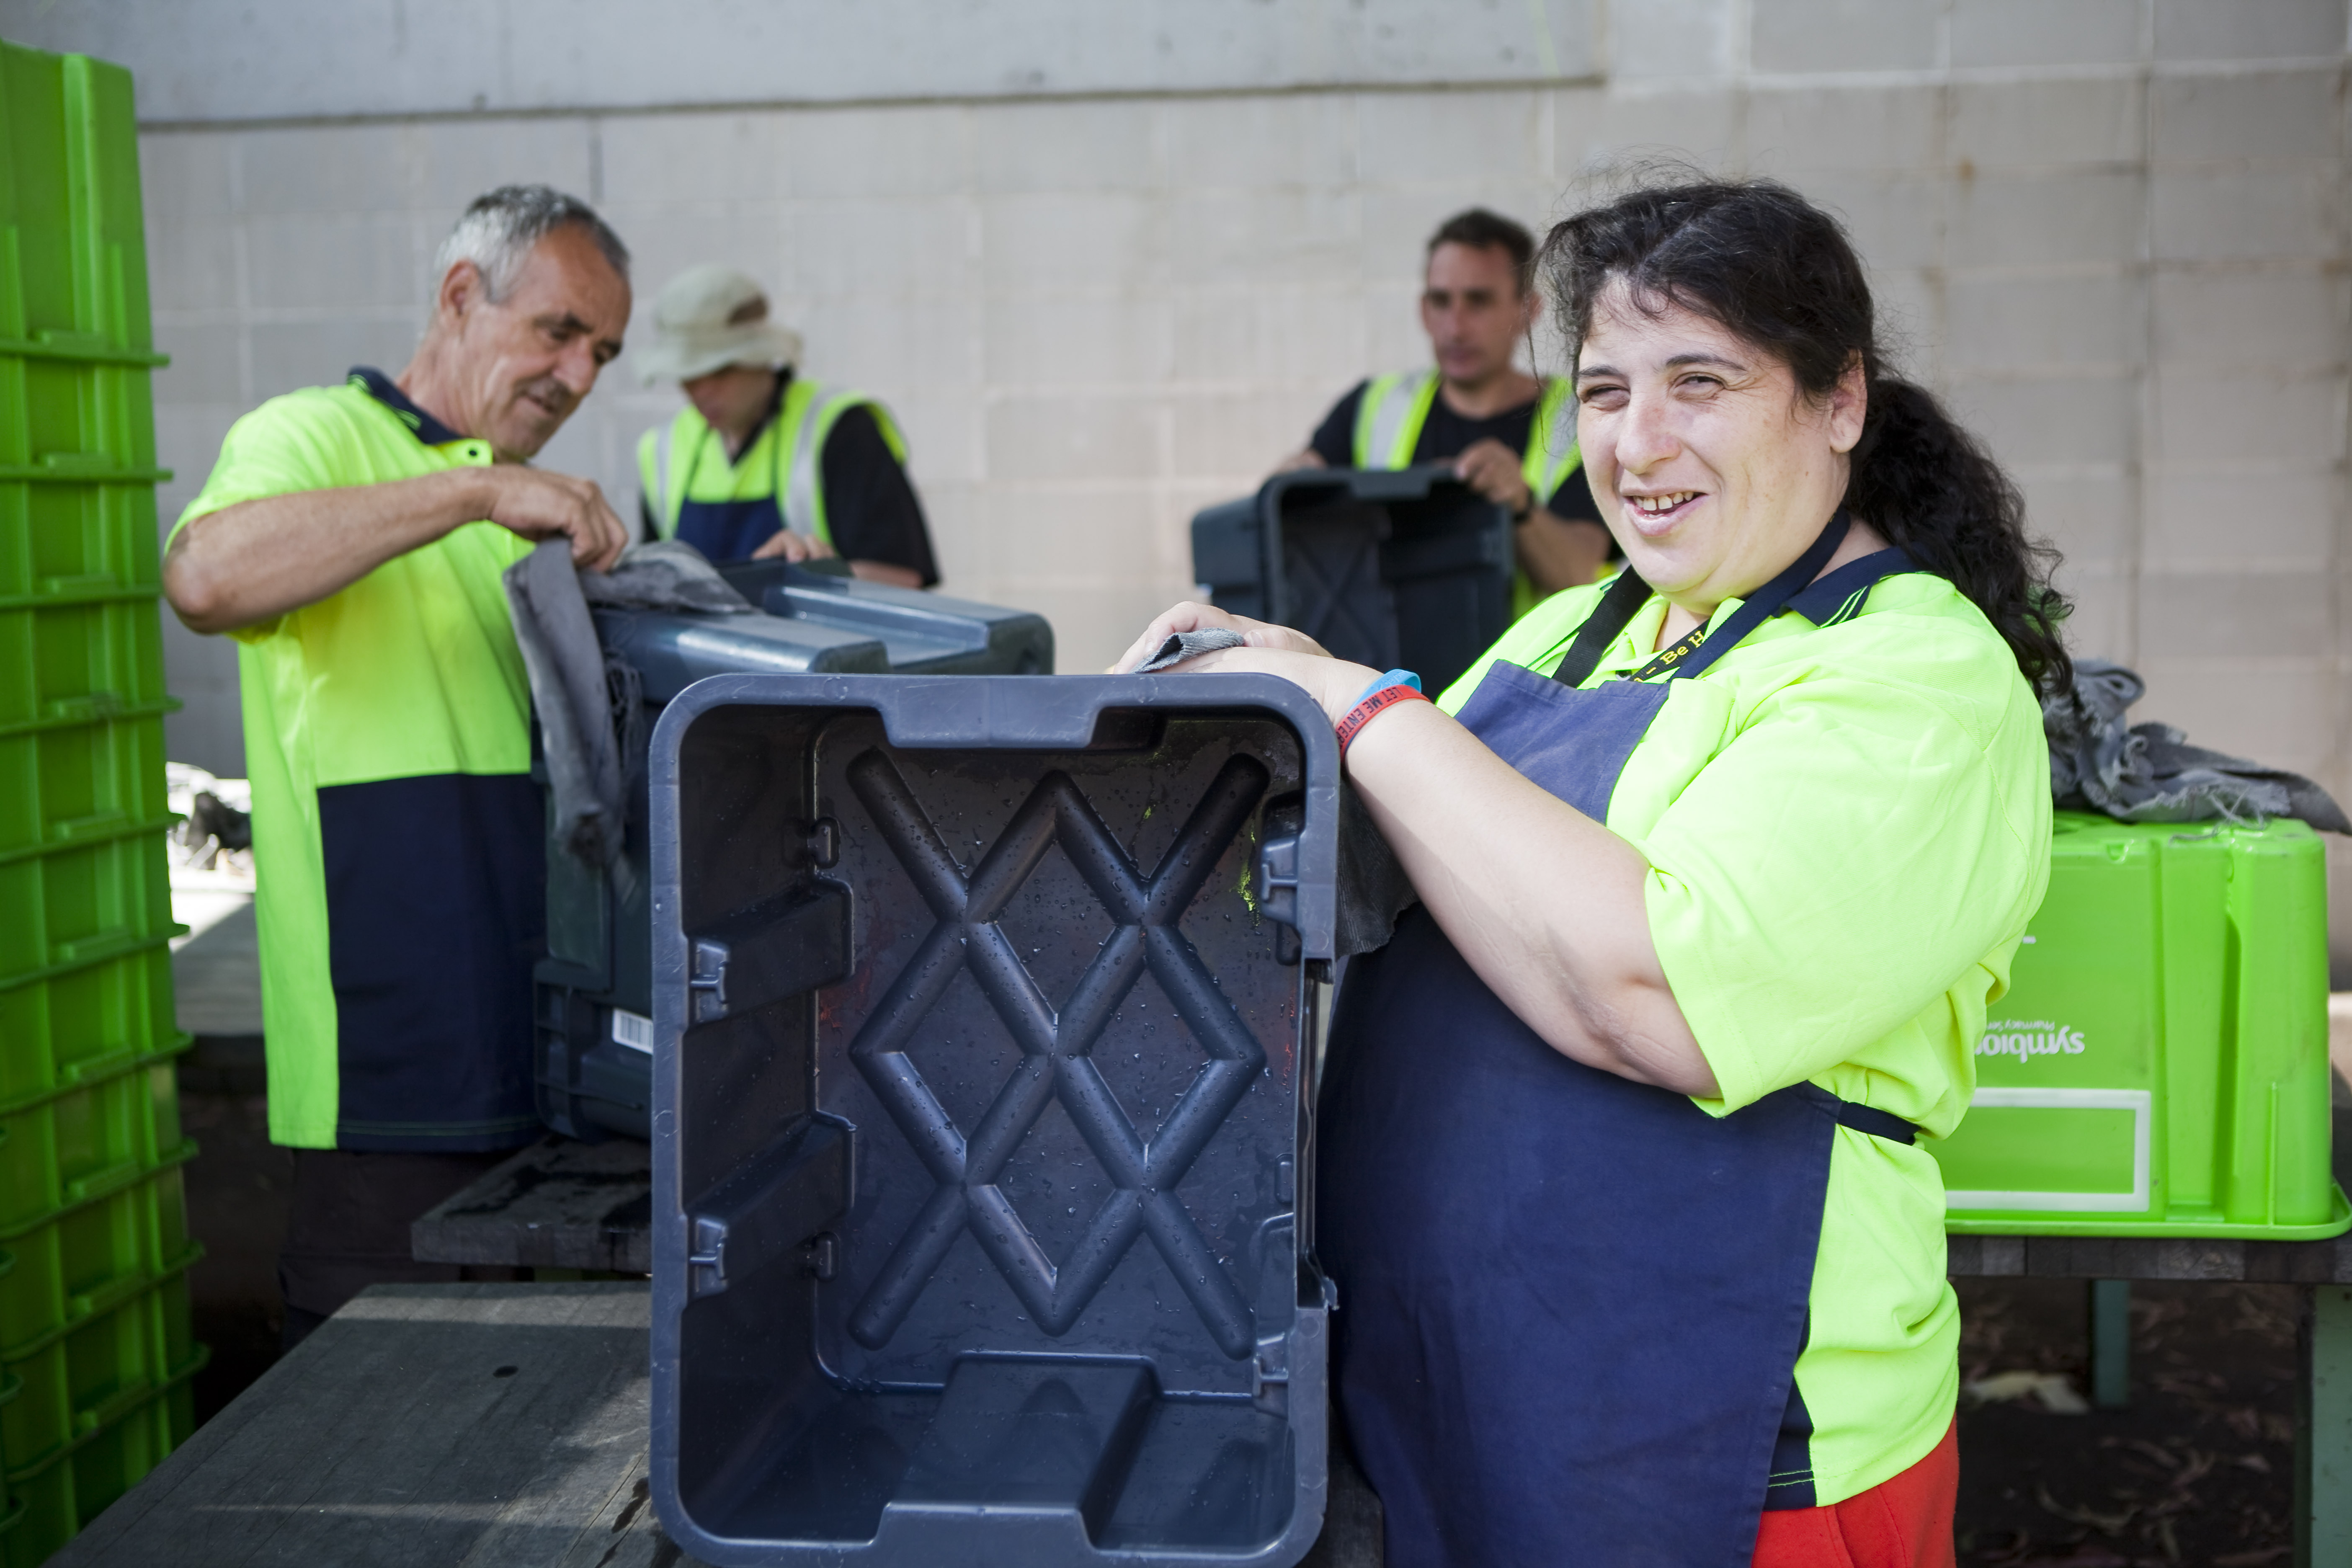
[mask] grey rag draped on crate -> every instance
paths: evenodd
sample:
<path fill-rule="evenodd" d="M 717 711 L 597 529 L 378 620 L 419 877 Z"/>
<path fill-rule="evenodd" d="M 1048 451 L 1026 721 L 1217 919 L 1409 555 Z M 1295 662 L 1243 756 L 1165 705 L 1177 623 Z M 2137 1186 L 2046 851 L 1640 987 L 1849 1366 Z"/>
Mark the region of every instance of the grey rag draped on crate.
<path fill-rule="evenodd" d="M 502 575 L 541 731 L 551 795 L 556 842 L 590 866 L 607 866 L 622 850 L 630 760 L 641 752 L 643 706 L 639 676 L 627 662 L 608 657 L 598 637 L 590 605 L 747 615 L 754 610 L 692 547 L 667 541 L 630 546 L 610 574 L 575 571 L 568 539 L 545 540 Z"/>
<path fill-rule="evenodd" d="M 2155 721 L 2126 727 L 2122 715 L 2145 691 L 2145 682 L 2133 671 L 2104 660 L 2078 659 L 2072 691 L 2044 703 L 2044 727 L 2050 748 L 2053 798 L 2061 807 L 2095 811 L 2129 822 L 2254 821 L 2270 817 L 2297 817 L 2324 831 L 2352 834 L 2352 823 L 2325 790 L 2307 777 L 2190 744 L 2179 728 Z"/>

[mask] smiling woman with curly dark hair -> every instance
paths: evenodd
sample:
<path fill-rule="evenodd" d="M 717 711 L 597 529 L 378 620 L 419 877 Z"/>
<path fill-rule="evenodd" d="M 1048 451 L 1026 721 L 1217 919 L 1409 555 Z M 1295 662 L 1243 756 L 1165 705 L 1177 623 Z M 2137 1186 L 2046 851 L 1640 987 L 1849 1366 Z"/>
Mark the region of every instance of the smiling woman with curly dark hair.
<path fill-rule="evenodd" d="M 2047 882 L 2051 803 L 2038 696 L 2069 682 L 2046 551 L 2027 540 L 2016 489 L 1928 394 L 1886 372 L 1863 266 L 1835 219 L 1775 183 L 1689 180 L 1640 189 L 1560 223 L 1540 258 L 1571 349 L 1584 471 L 1628 568 L 1538 605 L 1433 706 L 1411 677 L 1339 662 L 1297 633 L 1182 605 L 1148 628 L 1129 665 L 1176 631 L 1226 626 L 1245 642 L 1192 667 L 1272 672 L 1314 693 L 1335 722 L 1349 775 L 1420 895 L 1384 949 L 1358 960 L 1341 987 L 1318 1125 L 1318 1253 L 1339 1285 L 1337 1391 L 1349 1434 L 1383 1504 L 1395 1568 L 1951 1563 L 1958 1309 L 1944 1274 L 1942 1183 L 1918 1135 L 1948 1136 L 1973 1094 L 1972 1046 Z"/>

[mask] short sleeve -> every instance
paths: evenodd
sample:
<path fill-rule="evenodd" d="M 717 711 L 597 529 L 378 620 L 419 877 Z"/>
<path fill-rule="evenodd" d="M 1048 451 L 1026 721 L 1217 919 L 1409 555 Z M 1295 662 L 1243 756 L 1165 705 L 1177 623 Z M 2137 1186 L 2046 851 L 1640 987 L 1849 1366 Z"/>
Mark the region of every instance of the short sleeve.
<path fill-rule="evenodd" d="M 296 394 L 272 399 L 236 421 L 224 439 L 220 454 L 205 483 L 174 524 L 174 533 L 195 519 L 245 501 L 347 484 L 350 444 L 347 422 L 329 400 L 315 395 Z"/>
<path fill-rule="evenodd" d="M 1329 412 L 1310 437 L 1308 447 L 1332 468 L 1354 468 L 1354 433 L 1360 407 L 1369 382 L 1359 382 Z"/>
<path fill-rule="evenodd" d="M 826 524 L 835 548 L 844 559 L 873 561 L 903 567 L 917 573 L 925 587 L 940 580 L 920 504 L 900 462 L 887 443 L 871 410 L 861 405 L 843 410 L 827 434 L 822 457 Z"/>
<path fill-rule="evenodd" d="M 1723 1090 L 1709 1110 L 1733 1110 L 1780 1089 L 1822 1075 L 1927 1009 L 2023 925 L 2041 885 L 1994 758 L 1943 705 L 1915 688 L 1844 676 L 1800 680 L 1769 696 L 1637 842 L 1652 865 L 1645 902 L 1655 949 L 1674 994 Z"/>
<path fill-rule="evenodd" d="M 272 399 L 238 419 L 231 427 L 205 484 L 173 523 L 173 536 L 196 519 L 243 502 L 348 484 L 350 434 L 345 419 L 328 399 L 314 393 L 297 393 Z M 234 639 L 253 643 L 278 628 L 282 616 L 229 631 Z"/>

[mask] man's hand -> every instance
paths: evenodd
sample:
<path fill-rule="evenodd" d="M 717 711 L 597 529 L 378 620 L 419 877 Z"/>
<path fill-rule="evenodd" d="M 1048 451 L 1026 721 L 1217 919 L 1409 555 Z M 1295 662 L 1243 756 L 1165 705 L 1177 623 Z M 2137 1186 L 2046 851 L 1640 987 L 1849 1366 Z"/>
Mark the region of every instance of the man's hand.
<path fill-rule="evenodd" d="M 826 541 L 782 528 L 754 551 L 752 559 L 782 559 L 790 563 L 833 557 L 837 553 Z"/>
<path fill-rule="evenodd" d="M 488 520 L 531 540 L 569 537 L 574 568 L 602 572 L 610 570 L 630 541 L 628 531 L 593 481 L 513 464 L 499 464 L 484 471 L 491 485 Z"/>
<path fill-rule="evenodd" d="M 1524 517 L 1536 500 L 1524 477 L 1523 459 L 1499 441 L 1489 437 L 1466 448 L 1454 462 L 1454 475 L 1488 500 L 1503 507 L 1516 521 Z"/>
<path fill-rule="evenodd" d="M 1276 466 L 1276 473 L 1326 468 L 1328 466 L 1323 457 L 1311 447 L 1290 455 Z"/>

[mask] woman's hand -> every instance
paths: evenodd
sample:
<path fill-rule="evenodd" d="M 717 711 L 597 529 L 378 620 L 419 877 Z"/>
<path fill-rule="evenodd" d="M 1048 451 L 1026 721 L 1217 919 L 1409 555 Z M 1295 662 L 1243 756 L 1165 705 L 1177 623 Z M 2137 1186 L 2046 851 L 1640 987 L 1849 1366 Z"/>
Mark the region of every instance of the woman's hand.
<path fill-rule="evenodd" d="M 1126 673 L 1150 659 L 1169 637 L 1213 627 L 1233 630 L 1243 635 L 1247 647 L 1329 658 L 1328 652 L 1303 634 L 1290 628 L 1238 616 L 1208 605 L 1189 601 L 1178 604 L 1154 620 L 1107 673 Z"/>
<path fill-rule="evenodd" d="M 1171 668 L 1169 673 L 1252 672 L 1274 674 L 1302 687 L 1336 721 L 1378 672 L 1360 665 L 1336 658 L 1311 638 L 1291 628 L 1244 618 L 1197 602 L 1184 602 L 1158 616 L 1108 672 L 1126 673 L 1147 661 L 1171 636 L 1214 627 L 1242 634 L 1244 646 L 1194 656 Z"/>
<path fill-rule="evenodd" d="M 836 552 L 826 541 L 783 528 L 762 542 L 752 553 L 752 559 L 770 559 L 781 557 L 789 563 L 796 563 L 809 560 L 834 557 Z"/>

